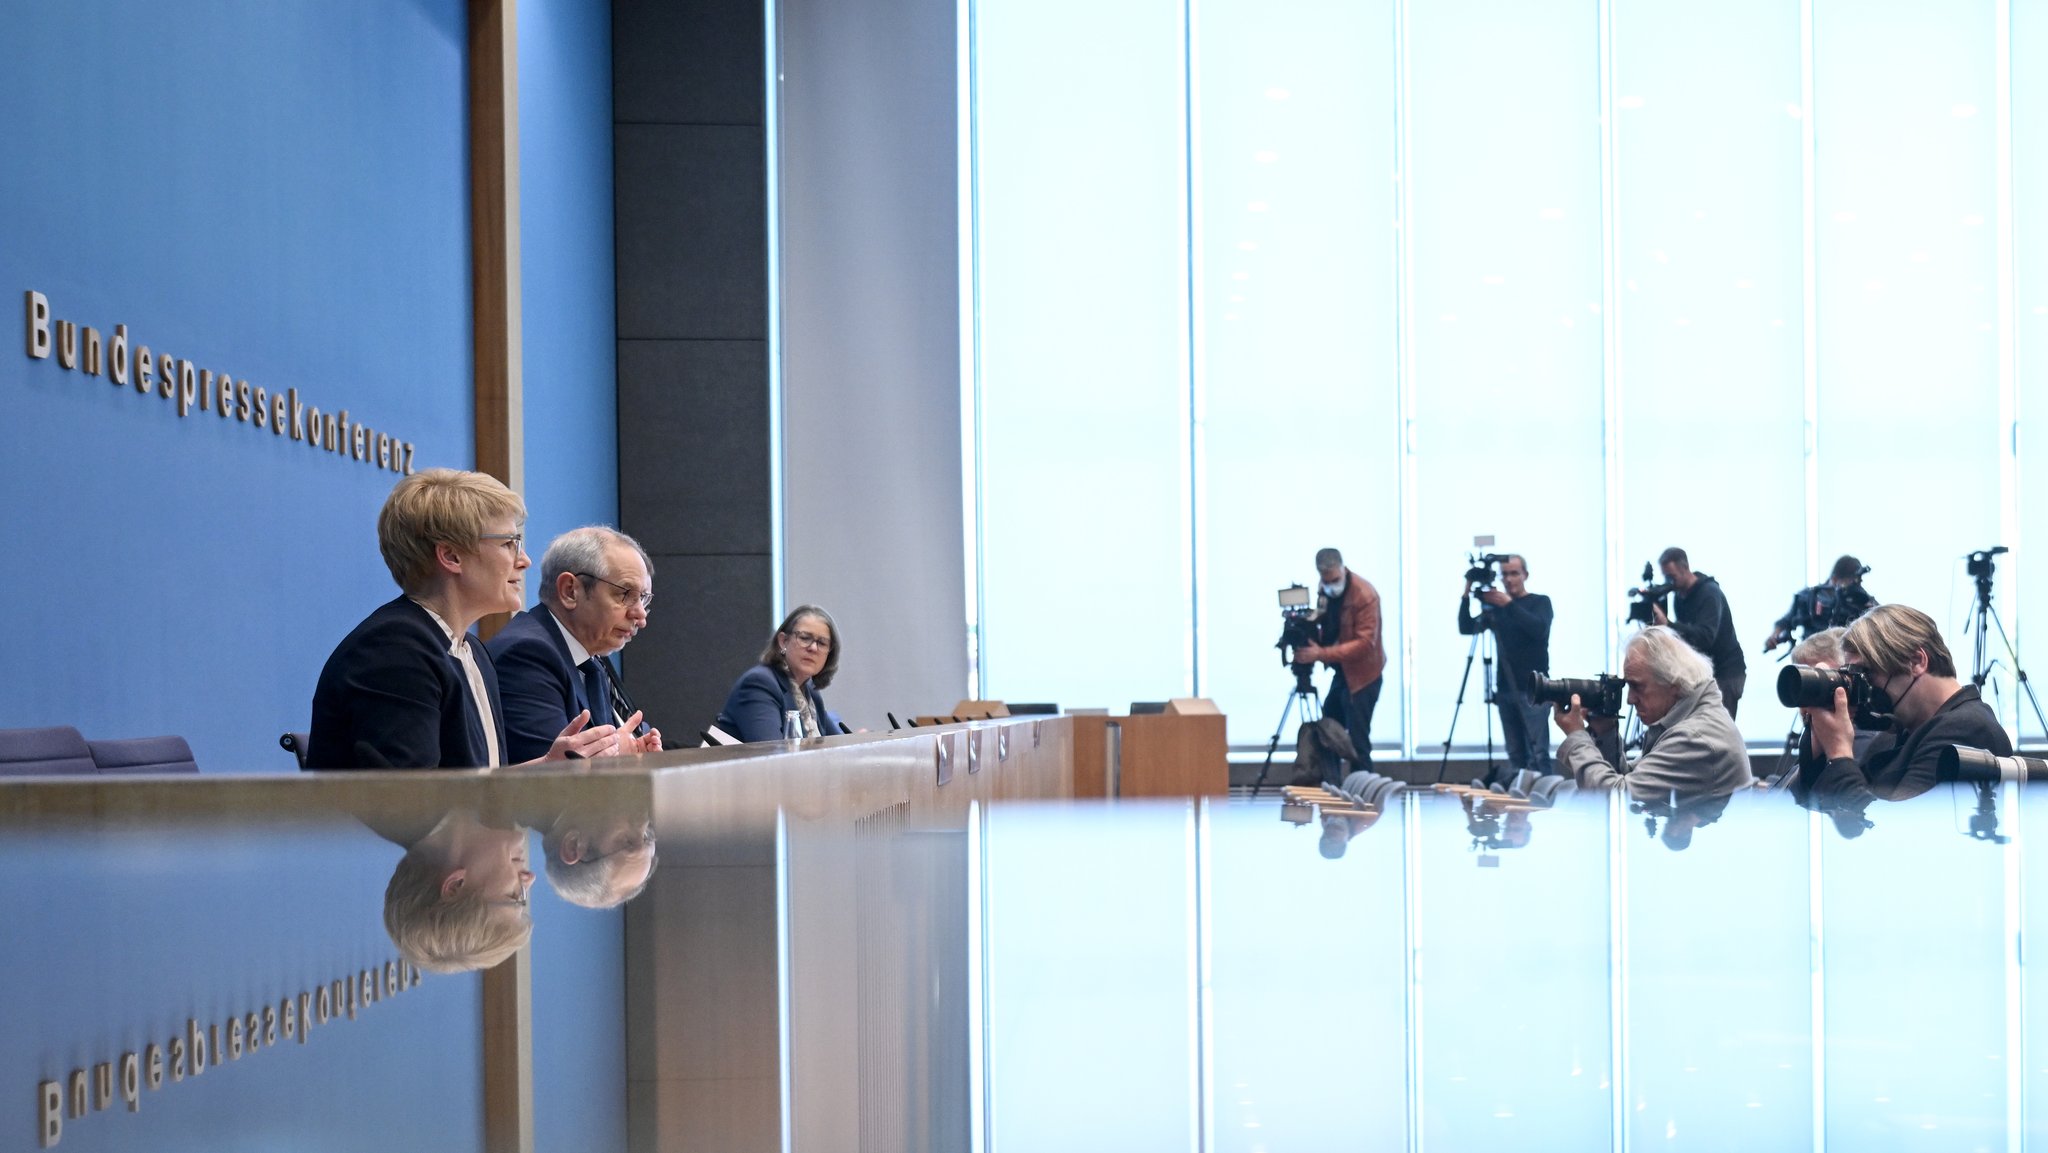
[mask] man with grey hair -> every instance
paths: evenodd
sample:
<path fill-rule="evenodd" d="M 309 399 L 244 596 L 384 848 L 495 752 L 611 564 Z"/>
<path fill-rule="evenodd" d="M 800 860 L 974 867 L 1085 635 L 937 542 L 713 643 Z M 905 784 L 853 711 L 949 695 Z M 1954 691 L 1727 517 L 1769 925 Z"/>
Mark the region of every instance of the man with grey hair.
<path fill-rule="evenodd" d="M 1608 787 L 1624 782 L 1634 801 L 1671 803 L 1696 797 L 1729 795 L 1753 782 L 1745 743 L 1723 703 L 1709 661 L 1667 625 L 1646 628 L 1630 640 L 1624 656 L 1623 675 L 1628 687 L 1628 700 L 1647 726 L 1643 753 L 1630 770 L 1621 773 L 1602 755 L 1587 728 L 1587 713 L 1575 694 L 1569 708 L 1559 706 L 1555 721 L 1566 736 L 1555 757 L 1562 771 L 1584 787 Z"/>
<path fill-rule="evenodd" d="M 630 537 L 606 526 L 587 526 L 568 531 L 551 541 L 541 563 L 540 604 L 515 616 L 487 645 L 498 672 L 512 760 L 551 726 L 554 733 L 586 710 L 593 724 L 619 724 L 620 738 L 610 754 L 627 755 L 661 749 L 660 733 L 640 722 L 606 657 L 624 647 L 646 623 L 653 596 L 652 566 L 643 549 Z"/>

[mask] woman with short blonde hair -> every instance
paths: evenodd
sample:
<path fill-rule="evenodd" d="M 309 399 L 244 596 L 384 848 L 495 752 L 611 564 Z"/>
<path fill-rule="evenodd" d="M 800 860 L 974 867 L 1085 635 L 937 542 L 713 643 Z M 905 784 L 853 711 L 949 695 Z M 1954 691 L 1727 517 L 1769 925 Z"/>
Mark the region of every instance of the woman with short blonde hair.
<path fill-rule="evenodd" d="M 504 763 L 505 734 L 495 672 L 483 644 L 472 643 L 469 630 L 485 616 L 524 608 L 523 573 L 532 564 L 522 547 L 523 500 L 495 478 L 481 473 L 431 468 L 400 480 L 386 500 L 378 520 L 379 549 L 402 595 L 380 607 L 344 638 L 327 660 L 316 686 L 307 762 L 308 769 L 401 768 L 492 768 Z M 613 725 L 587 726 L 587 713 L 567 725 L 542 760 L 605 754 L 616 745 Z"/>

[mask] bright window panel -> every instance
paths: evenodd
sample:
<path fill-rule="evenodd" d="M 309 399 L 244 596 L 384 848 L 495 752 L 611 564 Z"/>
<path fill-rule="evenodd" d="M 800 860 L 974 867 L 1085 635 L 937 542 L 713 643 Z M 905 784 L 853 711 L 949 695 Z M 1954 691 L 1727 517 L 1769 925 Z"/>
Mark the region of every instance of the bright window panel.
<path fill-rule="evenodd" d="M 1274 806 L 1208 804 L 1207 922 L 1214 945 L 1209 969 L 1212 1108 L 1216 1151 L 1257 1153 L 1261 1150 L 1401 1149 L 1407 1144 L 1403 809 L 1399 799 L 1368 828 L 1346 822 L 1334 837 L 1315 821 L 1301 827 L 1284 823 Z M 1286 875 L 1287 900 L 1274 900 L 1274 876 Z"/>
<path fill-rule="evenodd" d="M 1103 6 L 1071 0 L 991 0 L 977 4 L 975 56 L 982 514 L 982 684 L 995 697 L 1100 707 L 1182 695 L 1192 686 L 1192 586 L 1189 535 L 1185 49 L 1182 4 L 1153 0 Z"/>
<path fill-rule="evenodd" d="M 1552 810 L 1508 815 L 1488 825 L 1470 821 L 1456 803 L 1425 803 L 1420 824 L 1414 946 L 1418 951 L 1418 1083 L 1422 1113 L 1421 1149 L 1520 1150 L 1530 1153 L 1595 1153 L 1612 1147 L 1614 1077 L 1609 924 L 1609 809 L 1604 797 L 1593 796 Z"/>
<path fill-rule="evenodd" d="M 1380 589 L 1388 652 L 1399 652 L 1398 396 L 1395 374 L 1395 82 L 1392 2 L 1216 0 L 1200 7 L 1198 85 L 1201 370 L 1203 475 L 1199 547 L 1201 688 L 1230 716 L 1232 743 L 1264 746 L 1294 684 L 1272 647 L 1280 631 L 1273 591 L 1294 581 L 1314 585 L 1313 553 L 1335 546 Z M 1399 698 L 1389 692 L 1378 707 L 1374 732 L 1379 743 L 1397 745 L 1401 737 Z"/>
<path fill-rule="evenodd" d="M 2004 543 L 2025 549 L 2025 556 L 2000 558 L 2019 579 L 1999 589 L 1999 606 L 2031 678 L 2034 667 L 2048 662 L 2048 617 L 2021 612 L 2024 605 L 2048 605 L 2048 564 L 2014 562 L 2048 553 L 2048 437 L 2035 430 L 2048 416 L 2048 2 L 2023 0 L 2013 5 L 2011 41 L 2013 118 L 2012 137 L 2016 314 L 2016 370 L 2019 413 L 2025 433 L 2018 438 L 2018 538 Z M 2030 742 L 2042 739 L 2042 728 L 2031 703 L 2022 702 L 2018 713 L 2022 733 Z M 2007 589 L 2017 587 L 2018 602 L 2004 600 Z"/>
<path fill-rule="evenodd" d="M 2004 911 L 2007 861 L 2003 849 L 1964 834 L 1974 800 L 1969 786 L 1943 786 L 1907 804 L 1874 804 L 1865 815 L 1874 826 L 1845 840 L 1831 822 L 1822 824 L 1822 956 L 1826 1039 L 1824 1101 L 1826 1136 L 1829 1149 L 1942 1151 L 2005 1147 L 2007 1137 L 2007 1029 L 2017 1026 L 2018 1005 L 2008 1005 Z"/>
<path fill-rule="evenodd" d="M 997 1150 L 1105 1149 L 1183 1153 L 1196 1147 L 1197 1022 L 1195 985 L 1194 816 L 1191 804 L 1156 804 L 1090 808 L 998 805 L 988 811 L 984 841 L 985 975 L 990 1147 Z"/>
<path fill-rule="evenodd" d="M 1709 6 L 1621 0 L 1614 15 L 1619 259 L 1621 530 L 1624 588 L 1640 583 L 1641 565 L 1672 545 L 1686 548 L 1696 569 L 1720 579 L 1751 671 L 1739 714 L 1747 737 L 1781 741 L 1793 714 L 1777 704 L 1771 678 L 1778 666 L 1759 652 L 1773 621 L 1814 578 L 1806 569 L 1806 498 L 1803 340 L 1802 57 L 1799 7 L 1772 0 L 1734 0 Z M 1625 604 L 1617 595 L 1605 608 L 1619 620 Z"/>
<path fill-rule="evenodd" d="M 1493 535 L 1501 552 L 1527 552 L 1531 589 L 1553 599 L 1552 671 L 1588 676 L 1605 668 L 1604 477 L 1602 433 L 1601 221 L 1597 6 L 1589 0 L 1456 0 L 1412 6 L 1410 106 L 1414 259 L 1416 541 L 1420 632 L 1413 640 L 1415 682 L 1408 687 L 1419 753 L 1436 751 L 1448 730 L 1468 647 L 1451 618 L 1474 535 Z M 1395 515 L 1392 494 L 1356 489 L 1347 522 L 1367 531 Z M 1470 748 L 1485 741 L 1477 665 L 1454 743 Z"/>
<path fill-rule="evenodd" d="M 1635 1149 L 1742 1150 L 1800 1153 L 1813 1148 L 1811 923 L 1808 813 L 1776 794 L 1737 793 L 1719 814 L 1709 805 L 1671 819 L 1644 819 L 1654 838 L 1630 828 L 1622 841 L 1627 877 L 1624 915 L 1630 1147 Z M 1683 1012 L 1681 1006 L 1712 1006 L 1712 1012 Z"/>
<path fill-rule="evenodd" d="M 1998 401 L 1994 24 L 1991 0 L 1817 0 L 1815 23 L 1820 535 L 1824 554 L 1853 553 L 1874 568 L 1866 584 L 1880 600 L 1921 608 L 1939 622 L 1960 665 L 1972 658 L 1963 624 L 1973 593 L 1960 557 L 2000 542 L 2001 454 Z"/>

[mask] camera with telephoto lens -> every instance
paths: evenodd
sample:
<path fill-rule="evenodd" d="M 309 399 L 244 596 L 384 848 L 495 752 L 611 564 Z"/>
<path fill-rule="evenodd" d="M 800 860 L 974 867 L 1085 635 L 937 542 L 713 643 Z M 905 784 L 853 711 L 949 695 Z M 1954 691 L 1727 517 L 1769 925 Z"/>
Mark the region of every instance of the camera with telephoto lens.
<path fill-rule="evenodd" d="M 1483 554 L 1468 554 L 1468 568 L 1463 579 L 1471 587 L 1471 593 L 1476 594 L 1491 589 L 1497 579 L 1496 566 L 1503 564 L 1510 559 L 1508 554 L 1487 553 Z"/>
<path fill-rule="evenodd" d="M 1653 608 L 1664 607 L 1668 619 L 1669 609 L 1664 600 L 1675 590 L 1675 583 L 1653 583 L 1657 571 L 1651 563 L 1645 562 L 1642 575 L 1645 586 L 1631 589 L 1629 595 L 1634 598 L 1628 606 L 1626 617 L 1628 621 L 1648 626 L 1655 623 Z"/>
<path fill-rule="evenodd" d="M 1595 678 L 1548 678 L 1539 673 L 1531 673 L 1531 697 L 1538 703 L 1559 705 L 1568 708 L 1574 694 L 1589 714 L 1604 717 L 1620 717 L 1624 706 L 1626 682 L 1623 678 L 1604 673 Z"/>
<path fill-rule="evenodd" d="M 2038 758 L 2018 756 L 1999 756 L 1986 750 L 1961 746 L 1952 746 L 1942 751 L 1937 767 L 1937 780 L 1941 782 L 1962 782 L 1980 784 L 1994 784 L 2007 781 L 2022 783 L 2048 781 L 2048 762 Z"/>
<path fill-rule="evenodd" d="M 1874 687 L 1867 673 L 1859 668 L 1826 669 L 1802 665 L 1789 665 L 1780 671 L 1776 689 L 1782 705 L 1791 708 L 1833 709 L 1836 688 L 1845 689 L 1851 714 L 1860 716 L 1870 702 Z"/>

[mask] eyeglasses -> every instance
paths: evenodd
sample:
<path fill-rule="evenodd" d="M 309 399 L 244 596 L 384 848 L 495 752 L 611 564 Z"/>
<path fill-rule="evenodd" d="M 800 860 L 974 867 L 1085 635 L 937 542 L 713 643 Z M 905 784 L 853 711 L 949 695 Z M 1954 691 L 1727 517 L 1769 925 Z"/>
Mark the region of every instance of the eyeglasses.
<path fill-rule="evenodd" d="M 504 534 L 487 533 L 479 535 L 479 540 L 494 540 L 502 542 L 507 552 L 515 558 L 523 551 L 523 534 L 518 533 Z"/>
<path fill-rule="evenodd" d="M 829 636 L 822 637 L 803 631 L 797 631 L 788 634 L 792 641 L 806 649 L 815 650 L 830 648 L 831 640 Z"/>
<path fill-rule="evenodd" d="M 616 590 L 624 601 L 630 603 L 636 601 L 643 610 L 650 608 L 655 595 L 650 591 L 641 591 L 631 586 L 623 585 L 583 571 L 575 574 L 586 580 L 605 584 Z"/>

